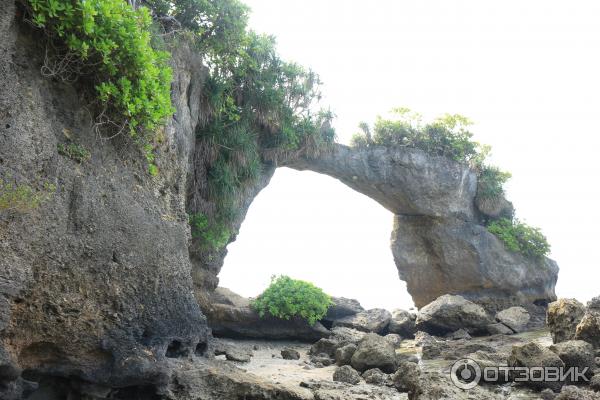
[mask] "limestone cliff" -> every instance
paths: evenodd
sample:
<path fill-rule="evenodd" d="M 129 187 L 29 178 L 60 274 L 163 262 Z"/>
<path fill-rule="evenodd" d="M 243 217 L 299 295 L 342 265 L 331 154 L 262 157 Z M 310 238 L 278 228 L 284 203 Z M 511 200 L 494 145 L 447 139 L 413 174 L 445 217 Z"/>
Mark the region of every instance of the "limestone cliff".
<path fill-rule="evenodd" d="M 39 189 L 46 182 L 57 187 L 47 201 L 29 213 L 0 212 L 0 370 L 16 370 L 31 378 L 58 377 L 89 381 L 111 386 L 154 385 L 168 380 L 164 363 L 167 358 L 202 351 L 206 347 L 208 331 L 206 321 L 194 297 L 188 244 L 190 235 L 185 207 L 187 179 L 194 153 L 195 129 L 200 117 L 198 89 L 202 87 L 205 70 L 198 58 L 183 45 L 175 49 L 173 61 L 175 76 L 172 96 L 178 111 L 166 128 L 157 161 L 161 173 L 155 179 L 148 175 L 142 153 L 120 137 L 110 142 L 97 137 L 91 127 L 90 117 L 75 86 L 44 78 L 40 74 L 44 45 L 41 35 L 22 22 L 14 0 L 1 0 L 0 6 L 0 177 Z M 91 151 L 91 160 L 80 164 L 57 153 L 57 145 L 69 141 L 81 144 Z M 0 398 L 8 398 L 19 382 L 3 383 L 0 390 L 8 390 Z"/>

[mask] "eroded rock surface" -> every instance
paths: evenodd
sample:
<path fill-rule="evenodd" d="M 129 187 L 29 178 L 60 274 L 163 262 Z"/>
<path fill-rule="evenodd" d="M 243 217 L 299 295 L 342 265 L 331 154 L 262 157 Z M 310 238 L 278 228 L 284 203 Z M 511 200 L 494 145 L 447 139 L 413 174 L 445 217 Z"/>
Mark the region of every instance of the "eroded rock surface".
<path fill-rule="evenodd" d="M 485 327 L 494 321 L 484 308 L 460 296 L 452 295 L 445 295 L 440 297 L 420 310 L 417 316 L 416 323 L 416 328 L 432 334 L 443 335 L 462 329 L 466 330 L 470 333 L 480 333 L 485 332 Z"/>
<path fill-rule="evenodd" d="M 554 301 L 556 297 L 554 292 L 558 271 L 556 263 L 549 259 L 532 260 L 506 250 L 503 244 L 482 225 L 476 203 L 477 181 L 476 174 L 466 166 L 445 158 L 428 155 L 422 151 L 403 147 L 391 148 L 373 146 L 365 149 L 356 149 L 337 144 L 332 151 L 316 157 L 289 161 L 286 165 L 299 170 L 310 170 L 329 175 L 375 200 L 395 214 L 391 248 L 400 277 L 407 283 L 407 288 L 418 308 L 422 307 L 444 294 L 458 294 L 484 305 L 495 312 L 514 305 L 530 305 Z M 484 212 L 500 214 L 511 207 L 507 201 Z"/>
<path fill-rule="evenodd" d="M 557 343 L 568 340 L 572 340 L 575 336 L 577 326 L 581 321 L 585 312 L 585 306 L 575 299 L 564 299 L 562 298 L 549 304 L 547 312 L 547 325 L 551 332 L 554 343 Z"/>
<path fill-rule="evenodd" d="M 46 202 L 27 214 L 0 211 L 0 347 L 10 355 L 10 365 L 34 376 L 55 379 L 67 377 L 109 386 L 160 385 L 168 380 L 167 358 L 189 356 L 206 345 L 208 330 L 206 321 L 193 295 L 188 247 L 189 229 L 185 207 L 185 189 L 199 112 L 199 91 L 207 74 L 200 57 L 183 43 L 172 53 L 175 83 L 172 95 L 177 112 L 164 131 L 156 161 L 161 174 L 150 177 L 144 156 L 138 148 L 121 137 L 105 141 L 95 133 L 84 101 L 75 87 L 41 76 L 40 69 L 45 51 L 42 34 L 24 23 L 14 0 L 0 0 L 0 177 L 42 190 L 45 184 L 55 185 Z M 58 153 L 58 145 L 72 142 L 83 146 L 91 152 L 91 159 L 81 164 Z"/>

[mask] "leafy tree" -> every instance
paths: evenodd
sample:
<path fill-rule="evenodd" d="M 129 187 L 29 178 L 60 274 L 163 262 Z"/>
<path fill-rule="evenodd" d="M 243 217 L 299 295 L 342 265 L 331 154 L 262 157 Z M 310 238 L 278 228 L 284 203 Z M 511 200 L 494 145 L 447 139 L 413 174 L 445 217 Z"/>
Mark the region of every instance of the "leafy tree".
<path fill-rule="evenodd" d="M 265 317 L 268 314 L 277 318 L 288 320 L 293 317 L 300 317 L 312 325 L 324 317 L 332 303 L 331 297 L 323 292 L 321 289 L 308 282 L 300 280 L 295 280 L 287 276 L 281 276 L 277 277 L 273 277 L 269 287 L 250 304 L 258 312 L 261 317 Z"/>

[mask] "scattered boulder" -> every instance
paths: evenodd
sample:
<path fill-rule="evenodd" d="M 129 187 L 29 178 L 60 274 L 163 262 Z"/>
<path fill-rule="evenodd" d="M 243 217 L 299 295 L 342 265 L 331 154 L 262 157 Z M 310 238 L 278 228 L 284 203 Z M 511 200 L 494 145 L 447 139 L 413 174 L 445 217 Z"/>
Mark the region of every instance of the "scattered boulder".
<path fill-rule="evenodd" d="M 346 327 L 365 332 L 382 333 L 387 328 L 392 316 L 389 311 L 382 309 L 373 309 L 365 311 L 349 316 L 339 319 L 334 322 L 333 327 Z"/>
<path fill-rule="evenodd" d="M 464 390 L 459 388 L 451 382 L 449 373 L 433 372 L 420 372 L 416 364 L 408 363 L 402 367 L 402 364 L 392 378 L 397 389 L 402 392 L 408 392 L 408 398 L 411 400 L 498 400 L 498 394 L 492 393 L 481 386 L 477 386 L 469 390 Z"/>
<path fill-rule="evenodd" d="M 330 357 L 334 357 L 336 349 L 340 346 L 340 342 L 336 340 L 332 339 L 320 339 L 310 347 L 309 354 L 314 355 L 325 354 Z"/>
<path fill-rule="evenodd" d="M 493 324 L 489 324 L 486 328 L 489 334 L 494 335 L 498 334 L 505 335 L 510 335 L 514 334 L 514 331 L 502 323 L 495 323 Z"/>
<path fill-rule="evenodd" d="M 507 366 L 507 361 L 508 355 L 503 353 L 499 353 L 487 351 L 479 350 L 475 352 L 468 354 L 463 358 L 470 359 L 476 362 L 482 369 L 488 367 L 492 367 Z M 506 370 L 499 370 L 497 376 L 486 377 L 484 375 L 483 379 L 487 382 L 497 382 L 501 384 L 509 382 L 510 378 L 506 372 Z"/>
<path fill-rule="evenodd" d="M 570 385 L 562 387 L 561 393 L 554 400 L 600 400 L 600 394 L 594 392 L 586 389 L 575 386 Z"/>
<path fill-rule="evenodd" d="M 594 350 L 592 345 L 582 340 L 570 340 L 568 341 L 562 342 L 552 345 L 549 349 L 558 355 L 567 368 L 576 367 L 582 371 L 585 367 L 589 371 L 587 375 L 590 377 L 595 367 L 595 363 Z"/>
<path fill-rule="evenodd" d="M 227 360 L 232 361 L 244 363 L 250 362 L 251 358 L 253 354 L 251 350 L 242 347 L 235 344 L 231 343 L 221 340 L 214 340 L 214 352 L 215 356 L 224 355 Z"/>
<path fill-rule="evenodd" d="M 444 335 L 462 328 L 471 334 L 485 332 L 486 327 L 490 324 L 494 322 L 484 309 L 480 306 L 458 295 L 443 295 L 421 309 L 417 315 L 416 324 L 416 328 L 435 335 Z"/>
<path fill-rule="evenodd" d="M 373 333 L 371 333 L 366 335 L 351 358 L 351 365 L 357 370 L 363 372 L 369 369 L 378 368 L 385 372 L 390 373 L 395 372 L 396 362 L 396 358 L 395 351 L 392 345 L 382 337 Z"/>
<path fill-rule="evenodd" d="M 344 365 L 335 369 L 333 376 L 333 381 L 348 383 L 354 385 L 360 383 L 361 377 L 359 373 L 349 365 Z"/>
<path fill-rule="evenodd" d="M 337 320 L 345 317 L 354 315 L 359 313 L 365 311 L 364 309 L 358 301 L 358 300 L 341 297 L 332 297 L 333 304 L 329 308 L 326 315 L 322 320 L 333 322 Z"/>
<path fill-rule="evenodd" d="M 399 347 L 402 341 L 402 337 L 400 335 L 396 334 L 389 334 L 384 336 L 384 339 L 388 341 L 395 348 Z"/>
<path fill-rule="evenodd" d="M 551 332 L 554 344 L 564 341 L 574 339 L 577 326 L 581 321 L 585 313 L 585 308 L 583 304 L 574 299 L 560 299 L 549 304 L 546 316 L 546 323 Z"/>
<path fill-rule="evenodd" d="M 417 346 L 423 346 L 424 344 L 437 341 L 437 339 L 428 333 L 426 332 L 421 331 L 417 331 L 415 334 L 415 342 Z"/>
<path fill-rule="evenodd" d="M 494 347 L 488 344 L 476 341 L 468 341 L 464 340 L 448 341 L 441 340 L 439 341 L 432 341 L 425 343 L 422 347 L 422 358 L 425 360 L 441 359 L 448 360 L 454 360 L 464 358 L 467 354 L 479 351 L 494 352 L 496 351 Z"/>
<path fill-rule="evenodd" d="M 550 389 L 545 389 L 540 392 L 540 394 L 541 400 L 555 400 L 555 399 L 557 395 L 555 392 Z"/>
<path fill-rule="evenodd" d="M 337 341 L 337 342 L 346 344 L 351 343 L 357 345 L 363 339 L 366 334 L 366 332 L 359 331 L 355 329 L 344 327 L 334 327 L 331 332 L 332 332 L 331 339 Z"/>
<path fill-rule="evenodd" d="M 388 332 L 398 334 L 404 338 L 414 338 L 416 331 L 415 323 L 417 315 L 408 311 L 397 309 L 392 312 L 392 317 L 389 323 L 388 328 Z"/>
<path fill-rule="evenodd" d="M 315 367 L 320 368 L 329 366 L 333 364 L 333 361 L 330 356 L 324 353 L 321 354 L 313 355 L 308 356 L 310 361 Z"/>
<path fill-rule="evenodd" d="M 357 350 L 357 346 L 351 343 L 350 344 L 337 348 L 335 352 L 335 358 L 337 366 L 350 365 L 352 357 Z"/>
<path fill-rule="evenodd" d="M 465 330 L 461 328 L 462 329 L 449 333 L 445 335 L 445 338 L 451 340 L 468 340 L 472 339 L 471 335 Z"/>
<path fill-rule="evenodd" d="M 516 306 L 501 311 L 497 313 L 495 317 L 497 321 L 507 326 L 516 333 L 524 331 L 531 318 L 529 312 L 525 308 Z"/>
<path fill-rule="evenodd" d="M 589 384 L 590 388 L 594 390 L 595 391 L 600 392 L 600 374 L 595 374 L 591 379 Z"/>
<path fill-rule="evenodd" d="M 386 374 L 379 369 L 375 367 L 374 369 L 370 369 L 364 372 L 362 376 L 366 383 L 376 385 L 388 385 L 390 382 L 390 375 Z"/>
<path fill-rule="evenodd" d="M 591 344 L 596 348 L 600 348 L 600 297 L 596 297 L 590 301 L 583 317 L 577 326 L 574 338 L 579 340 L 583 340 Z"/>
<path fill-rule="evenodd" d="M 281 355 L 283 359 L 288 360 L 299 360 L 300 358 L 300 354 L 297 350 L 289 348 L 286 348 L 281 351 Z"/>
<path fill-rule="evenodd" d="M 398 365 L 397 371 L 392 375 L 391 379 L 394 386 L 398 391 L 403 392 L 410 392 L 414 390 L 414 386 L 417 381 L 420 374 L 419 368 L 417 364 L 412 362 L 403 362 Z"/>
<path fill-rule="evenodd" d="M 511 354 L 508 360 L 509 367 L 557 367 L 564 368 L 565 365 L 558 355 L 534 342 L 531 342 L 524 345 L 513 346 Z M 540 390 L 548 388 L 558 392 L 565 382 L 533 381 L 522 382 L 527 386 Z"/>

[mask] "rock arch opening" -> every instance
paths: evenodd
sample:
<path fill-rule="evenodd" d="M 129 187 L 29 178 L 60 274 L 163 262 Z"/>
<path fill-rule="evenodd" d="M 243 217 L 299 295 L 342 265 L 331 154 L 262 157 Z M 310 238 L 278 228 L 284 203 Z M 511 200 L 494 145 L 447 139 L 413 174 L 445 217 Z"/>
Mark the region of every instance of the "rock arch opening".
<path fill-rule="evenodd" d="M 253 201 L 235 242 L 231 243 L 219 276 L 220 285 L 246 297 L 257 296 L 268 284 L 270 277 L 275 274 L 283 274 L 312 282 L 334 296 L 357 298 L 365 308 L 408 308 L 414 306 L 404 283 L 399 278 L 389 245 L 390 233 L 392 229 L 393 215 L 371 199 L 351 189 L 330 177 L 312 172 L 301 172 L 286 168 L 279 168 L 268 186 Z"/>

